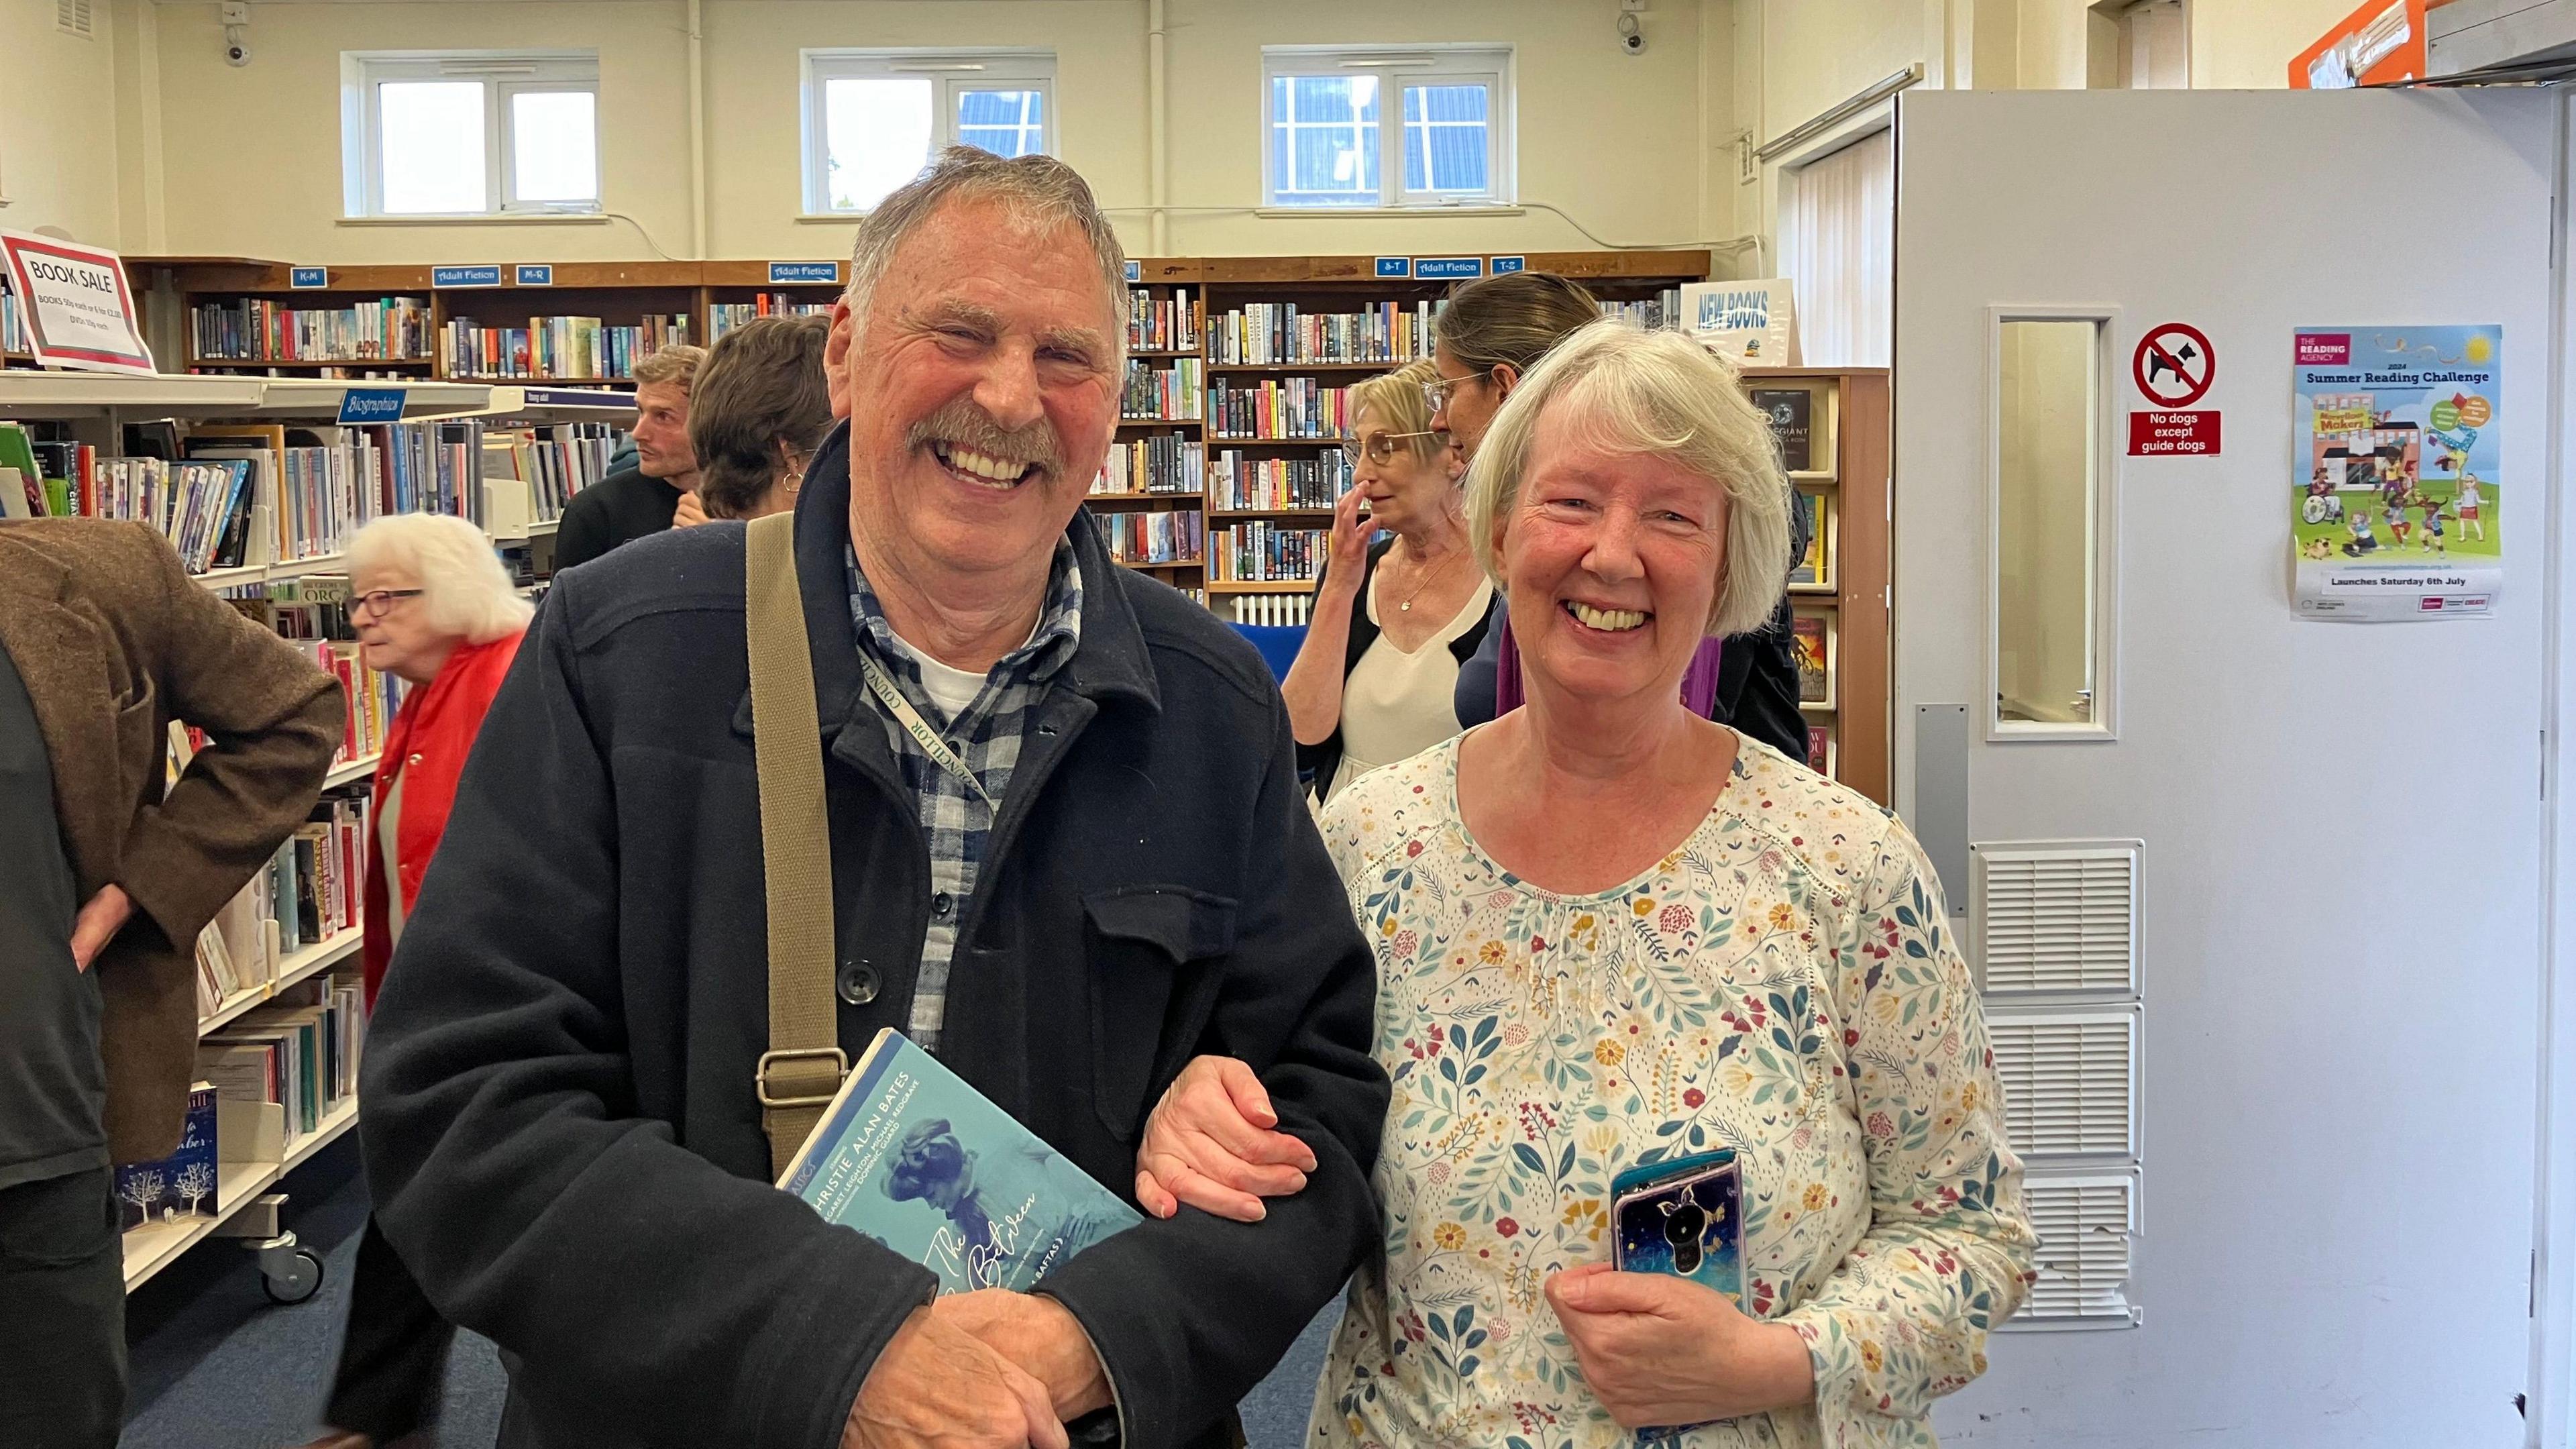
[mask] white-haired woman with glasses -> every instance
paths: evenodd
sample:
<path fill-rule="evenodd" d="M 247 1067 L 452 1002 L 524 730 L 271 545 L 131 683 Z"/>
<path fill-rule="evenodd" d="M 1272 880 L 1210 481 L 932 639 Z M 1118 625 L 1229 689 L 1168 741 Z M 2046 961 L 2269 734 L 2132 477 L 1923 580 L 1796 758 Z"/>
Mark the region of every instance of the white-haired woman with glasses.
<path fill-rule="evenodd" d="M 439 845 L 465 759 L 533 614 L 479 528 L 457 517 L 405 513 L 378 519 L 357 532 L 346 551 L 353 595 L 349 607 L 364 666 L 395 675 L 405 687 L 373 780 L 373 835 L 366 868 L 362 974 L 370 1010 L 432 855 Z M 391 1249 L 371 1215 L 360 1244 L 342 1353 L 324 1417 L 332 1432 L 316 1444 L 348 1449 L 390 1444 L 430 1422 L 442 1398 L 446 1357 L 453 1334 Z"/>
<path fill-rule="evenodd" d="M 1425 360 L 1366 380 L 1352 387 L 1352 438 L 1344 444 L 1355 482 L 1335 507 L 1328 555 L 1318 580 L 1307 637 L 1282 687 L 1297 744 L 1300 771 L 1310 775 L 1319 800 L 1328 800 L 1368 770 L 1409 757 L 1459 733 L 1454 701 L 1459 667 L 1483 642 L 1492 590 L 1467 545 L 1457 457 L 1432 430 L 1423 386 L 1434 374 Z"/>
<path fill-rule="evenodd" d="M 2033 1243 L 1976 992 L 1950 933 L 1937 879 L 1903 824 L 1868 800 L 1684 704 L 1677 686 L 1702 638 L 1757 628 L 1780 596 L 1788 547 L 1787 501 L 1765 425 L 1722 364 L 1685 339 L 1610 322 L 1588 326 L 1547 354 L 1502 406 L 1469 477 L 1468 535 L 1505 596 L 1527 683 L 1524 706 L 1347 789 L 1323 813 L 1325 839 L 1378 959 L 1377 1055 L 1395 1083 L 1375 1179 L 1384 1217 L 1383 1261 L 1356 1280 L 1316 1397 L 1312 1446 L 1630 1446 L 1646 1425 L 1672 1446 L 1930 1446 L 1930 1403 L 1982 1373 L 1987 1333 L 2022 1301 Z M 1257 1195 L 1293 1192 L 1308 1152 L 1270 1126 L 1259 1087 L 1232 1062 L 1194 1061 L 1148 1121 L 1139 1199 L 1257 1217 Z M 1610 1210 L 1622 1171 L 1731 1148 L 1741 1181 L 1740 1296 L 1667 1274 L 1614 1270 Z"/>

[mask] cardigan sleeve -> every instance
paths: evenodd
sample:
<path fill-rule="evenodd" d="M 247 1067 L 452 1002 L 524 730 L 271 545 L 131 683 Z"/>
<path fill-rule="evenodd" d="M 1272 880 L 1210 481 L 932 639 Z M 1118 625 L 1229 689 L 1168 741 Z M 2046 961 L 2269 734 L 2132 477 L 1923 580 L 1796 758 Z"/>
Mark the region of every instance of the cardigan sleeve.
<path fill-rule="evenodd" d="M 1779 1316 L 1808 1341 L 1825 1443 L 1833 1449 L 1890 1442 L 1890 1420 L 1920 1419 L 1936 1398 L 1964 1386 L 1984 1371 L 1987 1333 L 2020 1305 L 2032 1268 L 2033 1232 L 2023 1204 L 2021 1162 L 2005 1141 L 1996 1074 L 1979 1002 L 1965 963 L 1947 932 L 1937 880 L 1912 837 L 1893 821 L 1831 965 L 1833 992 L 1862 1131 L 1872 1212 L 1869 1229 L 1813 1297 Z"/>

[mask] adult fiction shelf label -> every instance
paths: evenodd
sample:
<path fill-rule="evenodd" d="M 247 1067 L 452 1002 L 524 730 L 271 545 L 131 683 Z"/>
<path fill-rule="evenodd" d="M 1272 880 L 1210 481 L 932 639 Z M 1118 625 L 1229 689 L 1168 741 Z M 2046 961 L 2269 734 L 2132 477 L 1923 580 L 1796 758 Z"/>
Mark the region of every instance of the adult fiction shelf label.
<path fill-rule="evenodd" d="M 2501 494 L 2504 484 L 2500 325 L 2301 328 L 2294 337 L 2294 472 L 2291 495 L 2296 610 L 2302 617 L 2365 622 L 2488 614 L 2502 586 Z"/>

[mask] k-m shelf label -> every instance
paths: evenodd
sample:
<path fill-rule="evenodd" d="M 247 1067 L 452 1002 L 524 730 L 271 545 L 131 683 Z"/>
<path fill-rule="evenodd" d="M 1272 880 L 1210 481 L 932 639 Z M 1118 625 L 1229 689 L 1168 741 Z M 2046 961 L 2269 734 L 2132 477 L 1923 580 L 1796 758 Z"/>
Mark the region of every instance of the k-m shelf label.
<path fill-rule="evenodd" d="M 838 284 L 841 280 L 839 262 L 783 262 L 771 261 L 768 266 L 768 280 L 771 285 L 792 284 Z"/>
<path fill-rule="evenodd" d="M 431 280 L 433 288 L 482 287 L 497 287 L 502 285 L 502 267 L 498 264 L 433 266 Z"/>
<path fill-rule="evenodd" d="M 328 271 L 326 267 L 316 266 L 296 266 L 290 268 L 290 289 L 323 289 L 328 287 Z"/>
<path fill-rule="evenodd" d="M 554 283 L 551 264 L 523 264 L 516 264 L 514 285 L 522 287 L 551 287 Z"/>
<path fill-rule="evenodd" d="M 1484 259 L 1479 256 L 1460 257 L 1419 257 L 1412 259 L 1412 277 L 1418 280 L 1458 280 L 1479 278 L 1484 274 Z"/>
<path fill-rule="evenodd" d="M 400 420 L 404 410 L 405 390 L 400 388 L 351 388 L 344 391 L 337 420 L 340 425 L 377 424 Z"/>

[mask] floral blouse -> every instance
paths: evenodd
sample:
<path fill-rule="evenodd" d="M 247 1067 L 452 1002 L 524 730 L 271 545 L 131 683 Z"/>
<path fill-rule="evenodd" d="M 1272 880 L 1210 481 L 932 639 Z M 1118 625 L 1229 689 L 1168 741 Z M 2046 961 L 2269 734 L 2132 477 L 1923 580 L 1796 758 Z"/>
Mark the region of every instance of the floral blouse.
<path fill-rule="evenodd" d="M 1586 1449 L 1636 1442 L 1592 1396 L 1541 1288 L 1555 1270 L 1608 1259 L 1608 1188 L 1623 1168 L 1724 1145 L 1737 1149 L 1743 1196 L 1745 1311 L 1794 1326 L 1809 1344 L 1817 1388 L 1813 1406 L 1651 1436 L 1659 1446 L 1930 1446 L 1929 1404 L 1983 1372 L 1986 1333 L 2021 1302 L 2033 1245 L 1978 1002 L 1921 850 L 1890 814 L 1740 735 L 1738 763 L 1707 817 L 1677 850 L 1623 888 L 1575 897 L 1544 891 L 1503 871 L 1465 832 L 1455 796 L 1458 739 L 1362 778 L 1325 809 L 1323 834 L 1379 961 L 1377 1054 L 1395 1082 L 1376 1179 L 1385 1215 L 1384 1264 L 1356 1281 L 1318 1389 L 1309 1443 L 1377 1449 Z"/>

